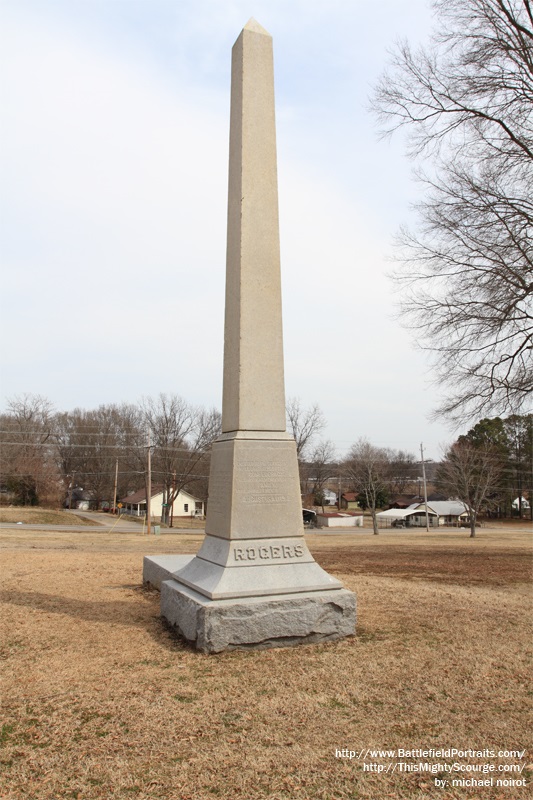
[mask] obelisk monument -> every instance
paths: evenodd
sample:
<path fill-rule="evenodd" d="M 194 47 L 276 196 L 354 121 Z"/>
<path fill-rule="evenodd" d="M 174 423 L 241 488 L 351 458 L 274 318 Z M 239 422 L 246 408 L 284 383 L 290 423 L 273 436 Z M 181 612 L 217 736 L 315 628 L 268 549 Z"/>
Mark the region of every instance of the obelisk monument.
<path fill-rule="evenodd" d="M 329 575 L 313 559 L 304 540 L 296 445 L 286 430 L 282 325 L 276 143 L 272 38 L 253 18 L 247 23 L 232 49 L 232 68 L 222 433 L 213 445 L 210 470 L 206 536 L 196 557 L 186 560 L 161 587 L 161 613 L 187 639 L 207 653 L 238 647 L 269 647 L 340 638 L 355 631 L 355 596 Z"/>

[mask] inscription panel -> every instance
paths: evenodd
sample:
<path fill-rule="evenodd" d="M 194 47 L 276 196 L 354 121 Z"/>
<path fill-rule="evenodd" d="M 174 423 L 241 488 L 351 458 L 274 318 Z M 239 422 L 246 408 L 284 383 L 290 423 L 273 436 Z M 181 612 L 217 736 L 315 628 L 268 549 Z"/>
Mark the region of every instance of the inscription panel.
<path fill-rule="evenodd" d="M 234 483 L 234 502 L 235 512 L 233 516 L 232 538 L 270 537 L 274 534 L 278 535 L 283 532 L 290 536 L 297 536 L 302 529 L 301 504 L 295 441 L 241 441 L 236 444 L 235 452 Z M 271 556 L 268 561 L 264 559 L 264 563 L 281 563 L 285 560 L 283 556 Z M 263 562 L 246 559 L 239 564 L 255 564 Z"/>
<path fill-rule="evenodd" d="M 259 448 L 255 444 L 254 453 L 246 452 L 238 454 L 235 463 L 236 474 L 238 478 L 236 486 L 238 500 L 247 506 L 272 505 L 286 504 L 291 500 L 286 488 L 293 478 L 292 470 L 288 469 L 286 451 L 281 451 L 271 448 Z M 248 452 L 253 448 L 248 447 Z"/>
<path fill-rule="evenodd" d="M 223 566 L 237 567 L 250 566 L 271 566 L 286 563 L 301 563 L 314 561 L 304 539 L 299 537 L 290 537 L 276 538 L 268 537 L 240 539 L 236 541 L 225 538 L 207 534 L 197 555 L 202 559 Z"/>
<path fill-rule="evenodd" d="M 242 547 L 234 547 L 233 550 L 234 559 L 236 563 L 243 562 L 256 562 L 263 563 L 303 559 L 306 554 L 305 549 L 303 545 L 296 545 L 280 544 L 278 545 L 266 545 Z"/>
<path fill-rule="evenodd" d="M 295 442 L 290 440 L 260 440 L 225 439 L 214 443 L 212 453 L 206 526 L 206 532 L 226 538 L 243 539 L 272 537 L 284 533 L 288 536 L 299 536 L 302 531 L 301 502 Z"/>

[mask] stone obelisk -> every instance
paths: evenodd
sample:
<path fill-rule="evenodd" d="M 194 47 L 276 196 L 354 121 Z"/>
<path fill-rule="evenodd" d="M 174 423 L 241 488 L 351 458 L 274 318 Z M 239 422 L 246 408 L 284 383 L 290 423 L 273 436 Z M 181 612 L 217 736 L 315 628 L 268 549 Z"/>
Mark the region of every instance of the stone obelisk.
<path fill-rule="evenodd" d="M 161 614 L 198 648 L 209 653 L 237 647 L 265 647 L 335 639 L 355 632 L 355 596 L 329 575 L 313 559 L 304 540 L 296 445 L 286 430 L 284 380 L 272 37 L 253 19 L 248 22 L 233 47 L 231 106 L 222 434 L 213 445 L 210 472 L 206 535 L 197 556 L 184 562 L 161 587 Z"/>

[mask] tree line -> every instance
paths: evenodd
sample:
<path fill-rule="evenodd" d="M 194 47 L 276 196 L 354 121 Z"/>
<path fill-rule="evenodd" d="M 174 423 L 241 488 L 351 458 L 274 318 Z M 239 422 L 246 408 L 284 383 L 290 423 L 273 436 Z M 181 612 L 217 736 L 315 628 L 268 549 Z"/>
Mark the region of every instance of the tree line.
<path fill-rule="evenodd" d="M 489 515 L 506 517 L 515 514 L 521 518 L 528 516 L 533 520 L 533 414 L 519 415 L 515 414 L 503 419 L 499 417 L 483 419 L 461 437 L 448 449 L 437 473 L 437 485 L 444 491 L 451 491 L 471 508 L 471 536 L 475 535 L 476 518 L 483 512 Z M 524 513 L 524 493 L 529 499 L 529 514 Z M 513 503 L 517 503 L 517 508 L 513 509 Z"/>
<path fill-rule="evenodd" d="M 448 499 L 456 499 L 464 503 L 470 511 L 470 530 L 473 537 L 480 514 L 509 518 L 515 514 L 521 518 L 528 516 L 523 503 L 524 493 L 530 499 L 529 515 L 533 520 L 533 414 L 515 415 L 504 418 L 483 419 L 446 449 L 432 476 L 432 483 L 437 493 Z M 312 496 L 315 505 L 322 505 L 324 487 L 334 485 L 355 493 L 360 507 L 369 511 L 372 518 L 374 533 L 378 533 L 377 511 L 387 506 L 394 496 L 413 491 L 415 485 L 420 496 L 421 462 L 412 453 L 374 445 L 363 437 L 354 443 L 344 458 L 337 460 L 333 443 L 326 441 L 314 442 L 326 423 L 317 405 L 305 410 L 298 400 L 291 400 L 287 408 L 289 427 L 296 439 L 300 468 L 302 495 Z"/>
<path fill-rule="evenodd" d="M 480 515 L 503 517 L 516 515 L 520 517 L 529 516 L 533 519 L 533 415 L 512 415 L 507 418 L 483 419 L 446 449 L 442 461 L 438 464 L 433 482 L 435 489 L 448 499 L 456 499 L 468 506 L 470 521 L 470 536 L 474 536 Z M 376 510 L 385 505 L 399 484 L 398 471 L 408 482 L 410 467 L 415 466 L 414 457 L 386 448 L 379 448 L 362 439 L 352 447 L 343 467 L 359 493 L 361 505 L 368 507 L 372 516 L 374 533 L 378 533 Z M 524 494 L 529 497 L 529 515 L 524 507 Z"/>
<path fill-rule="evenodd" d="M 170 507 L 184 487 L 206 503 L 211 444 L 221 431 L 221 416 L 217 409 L 208 410 L 191 404 L 177 395 L 160 394 L 157 398 L 148 397 L 136 404 L 102 405 L 92 410 L 77 409 L 58 413 L 47 399 L 37 395 L 26 395 L 9 401 L 6 412 L 0 415 L 0 487 L 5 498 L 17 505 L 68 505 L 76 488 L 88 492 L 94 507 L 111 506 L 116 500 L 147 486 L 147 452 L 150 447 L 152 481 L 163 493 L 163 522 L 169 522 Z M 518 516 L 525 516 L 522 502 L 524 494 L 533 499 L 533 414 L 481 420 L 447 449 L 433 477 L 433 486 L 446 497 L 462 500 L 472 510 L 473 532 L 480 512 L 511 517 L 513 500 L 518 499 Z M 363 437 L 353 444 L 345 457 L 339 458 L 331 441 L 319 438 L 327 423 L 317 403 L 307 408 L 295 397 L 287 402 L 287 426 L 296 441 L 302 496 L 311 498 L 313 505 L 324 505 L 324 489 L 333 487 L 337 492 L 355 492 L 360 506 L 369 510 L 377 533 L 376 513 L 394 497 L 420 487 L 421 463 L 412 453 L 373 445 Z"/>
<path fill-rule="evenodd" d="M 168 522 L 169 509 L 181 490 L 186 487 L 203 500 L 207 495 L 210 445 L 220 431 L 221 414 L 215 409 L 208 410 L 191 404 L 177 395 L 160 394 L 157 398 L 144 398 L 140 403 L 104 404 L 93 410 L 77 409 L 67 412 L 57 412 L 46 398 L 35 395 L 26 395 L 9 401 L 6 413 L 0 415 L 0 478 L 2 491 L 16 505 L 59 505 L 70 502 L 74 491 L 83 489 L 90 495 L 93 506 L 112 505 L 115 500 L 147 486 L 147 449 L 151 449 L 151 473 L 153 484 L 162 490 L 164 495 L 164 522 Z"/>

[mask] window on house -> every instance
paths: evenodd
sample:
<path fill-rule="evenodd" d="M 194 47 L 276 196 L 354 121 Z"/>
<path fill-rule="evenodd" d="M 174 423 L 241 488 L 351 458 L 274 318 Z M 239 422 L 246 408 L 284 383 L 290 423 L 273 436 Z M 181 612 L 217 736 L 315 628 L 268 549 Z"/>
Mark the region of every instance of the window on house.
<path fill-rule="evenodd" d="M 187 512 L 188 512 L 189 508 L 189 504 L 187 503 L 185 504 L 184 505 L 184 511 Z"/>

